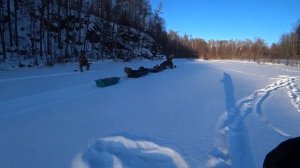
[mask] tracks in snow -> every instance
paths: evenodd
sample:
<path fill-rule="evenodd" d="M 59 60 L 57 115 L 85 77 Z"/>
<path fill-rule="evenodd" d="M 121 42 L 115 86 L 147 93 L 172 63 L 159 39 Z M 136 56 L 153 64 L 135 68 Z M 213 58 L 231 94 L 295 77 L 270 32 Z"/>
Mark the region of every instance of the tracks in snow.
<path fill-rule="evenodd" d="M 40 75 L 35 75 L 22 77 L 18 77 L 6 79 L 0 79 L 0 83 L 3 82 L 17 81 L 22 80 L 33 79 L 46 78 L 50 77 L 65 76 L 80 74 L 83 72 L 78 71 L 80 72 L 74 71 L 75 72 L 69 71 L 71 72 L 57 73 L 46 74 Z M 96 72 L 95 70 L 91 70 L 89 71 L 85 71 L 84 73 Z"/>
<path fill-rule="evenodd" d="M 291 98 L 292 105 L 296 108 L 299 113 L 300 111 L 300 90 L 298 89 L 296 83 L 295 85 L 296 78 L 294 77 L 295 78 L 291 78 L 291 82 L 288 84 L 287 89 L 289 90 L 288 93 L 288 94 Z"/>
<path fill-rule="evenodd" d="M 160 146 L 154 143 L 147 141 L 137 141 L 131 140 L 121 136 L 117 136 L 113 137 L 109 137 L 101 139 L 97 141 L 90 147 L 85 151 L 77 155 L 74 159 L 72 164 L 72 168 L 136 168 L 166 168 L 164 167 L 173 168 L 188 168 L 189 166 L 182 157 L 182 156 L 172 149 L 166 147 Z"/>
<path fill-rule="evenodd" d="M 209 167 L 225 168 L 230 167 L 235 168 L 244 167 L 248 167 L 250 168 L 255 167 L 252 156 L 250 148 L 248 134 L 247 129 L 244 123 L 244 118 L 246 118 L 248 114 L 254 111 L 261 121 L 275 132 L 280 135 L 286 137 L 290 137 L 290 135 L 279 128 L 273 126 L 271 122 L 264 114 L 261 107 L 262 103 L 269 97 L 271 93 L 281 88 L 286 87 L 287 89 L 287 93 L 291 99 L 291 102 L 298 112 L 300 112 L 300 92 L 296 84 L 296 77 L 286 76 L 282 75 L 277 78 L 275 82 L 261 89 L 255 91 L 250 95 L 240 100 L 236 103 L 234 96 L 233 86 L 231 76 L 225 73 L 222 81 L 224 85 L 225 96 L 226 104 L 226 111 L 219 119 L 216 127 L 215 134 L 215 147 L 212 151 L 207 165 Z"/>
<path fill-rule="evenodd" d="M 90 93 L 95 91 L 95 87 L 94 83 L 90 82 L 92 83 L 88 83 L 72 87 L 55 90 L 43 93 L 33 95 L 5 101 L 1 102 L 0 103 L 0 107 L 2 107 L 0 111 L 0 121 L 8 119 L 17 116 L 26 114 L 33 111 L 41 111 L 50 104 L 57 105 L 57 103 L 62 103 L 67 100 L 71 98 L 77 97 L 89 94 Z"/>
<path fill-rule="evenodd" d="M 259 117 L 262 122 L 268 126 L 274 131 L 282 136 L 287 137 L 291 136 L 290 135 L 272 125 L 272 124 L 269 120 L 264 114 L 261 108 L 262 103 L 269 97 L 272 92 L 277 90 L 280 88 L 286 87 L 288 89 L 287 94 L 291 97 L 291 101 L 294 106 L 297 110 L 298 111 L 300 111 L 300 93 L 295 83 L 296 79 L 295 77 L 284 76 L 282 75 L 275 79 L 278 80 L 269 85 L 261 89 L 255 91 L 254 93 L 247 97 L 241 99 L 237 104 L 238 108 L 241 112 L 243 114 L 241 114 L 243 118 L 247 116 L 251 111 L 254 111 L 257 116 Z"/>

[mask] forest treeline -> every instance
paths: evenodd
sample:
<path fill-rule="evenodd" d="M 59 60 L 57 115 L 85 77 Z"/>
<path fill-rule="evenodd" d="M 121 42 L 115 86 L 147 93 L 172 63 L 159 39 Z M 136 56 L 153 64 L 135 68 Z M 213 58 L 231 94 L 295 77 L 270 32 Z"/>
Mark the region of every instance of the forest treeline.
<path fill-rule="evenodd" d="M 281 35 L 278 42 L 270 45 L 267 44 L 264 39 L 260 38 L 255 39 L 254 41 L 249 39 L 243 40 L 210 40 L 206 41 L 200 38 L 193 38 L 187 35 L 181 36 L 175 31 L 171 31 L 167 33 L 168 38 L 172 39 L 174 47 L 170 47 L 176 55 L 180 56 L 189 55 L 196 58 L 213 59 L 244 59 L 251 60 L 259 62 L 273 62 L 285 60 L 285 64 L 289 64 L 296 60 L 300 60 L 300 21 L 291 32 Z M 183 48 L 182 50 L 179 48 Z M 180 46 L 182 47 L 175 47 Z"/>
<path fill-rule="evenodd" d="M 260 38 L 253 40 L 248 39 L 244 40 L 206 40 L 199 38 L 193 38 L 188 35 L 181 36 L 174 30 L 167 31 L 165 27 L 165 20 L 161 16 L 163 6 L 161 2 L 156 9 L 152 9 L 149 0 L 0 0 L 0 36 L 1 40 L 0 53 L 0 61 L 7 60 L 12 55 L 17 57 L 18 64 L 22 66 L 22 60 L 27 59 L 33 59 L 33 65 L 39 65 L 38 60 L 44 60 L 48 63 L 76 60 L 80 51 L 85 51 L 94 59 L 115 59 L 128 60 L 142 57 L 149 59 L 155 58 L 162 54 L 173 54 L 177 57 L 182 57 L 212 59 L 250 59 L 256 61 L 272 61 L 284 59 L 288 64 L 290 60 L 296 60 L 300 58 L 300 26 L 299 21 L 292 32 L 281 35 L 277 43 L 267 44 L 264 39 Z"/>

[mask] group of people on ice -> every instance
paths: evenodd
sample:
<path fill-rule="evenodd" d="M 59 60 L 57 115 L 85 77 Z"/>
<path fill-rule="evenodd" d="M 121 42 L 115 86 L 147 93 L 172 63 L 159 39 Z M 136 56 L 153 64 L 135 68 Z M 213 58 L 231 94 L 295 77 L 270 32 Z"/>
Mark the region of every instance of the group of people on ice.
<path fill-rule="evenodd" d="M 173 55 L 168 55 L 170 56 L 166 56 L 166 60 L 162 62 L 162 63 L 151 68 L 140 67 L 140 68 L 136 70 L 130 69 L 132 68 L 126 67 L 124 68 L 124 72 L 126 73 L 128 77 L 133 78 L 137 78 L 145 75 L 150 72 L 153 73 L 160 72 L 166 69 L 172 69 L 175 67 L 172 60 L 173 59 Z M 80 52 L 79 61 L 79 69 L 82 73 L 83 71 L 83 67 L 86 67 L 87 72 L 90 68 L 90 64 L 86 56 L 84 51 L 82 51 Z"/>
<path fill-rule="evenodd" d="M 126 73 L 129 78 L 137 78 L 145 75 L 149 73 L 149 72 L 154 73 L 160 72 L 166 69 L 173 69 L 175 67 L 172 61 L 173 57 L 173 55 L 169 55 L 171 56 L 167 56 L 165 61 L 158 65 L 153 66 L 155 67 L 150 68 L 146 68 L 142 66 L 138 69 L 136 70 L 130 69 L 132 68 L 126 67 L 124 68 L 124 72 Z"/>

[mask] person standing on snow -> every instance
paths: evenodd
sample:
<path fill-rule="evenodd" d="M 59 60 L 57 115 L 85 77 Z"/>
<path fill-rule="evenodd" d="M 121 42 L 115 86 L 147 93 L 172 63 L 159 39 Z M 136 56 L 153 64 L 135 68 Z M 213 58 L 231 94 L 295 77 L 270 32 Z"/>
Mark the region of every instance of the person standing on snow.
<path fill-rule="evenodd" d="M 85 52 L 83 51 L 81 51 L 79 58 L 79 68 L 82 73 L 83 71 L 83 67 L 85 66 L 87 71 L 88 71 L 90 67 L 90 63 L 88 61 L 87 57 L 85 56 Z"/>

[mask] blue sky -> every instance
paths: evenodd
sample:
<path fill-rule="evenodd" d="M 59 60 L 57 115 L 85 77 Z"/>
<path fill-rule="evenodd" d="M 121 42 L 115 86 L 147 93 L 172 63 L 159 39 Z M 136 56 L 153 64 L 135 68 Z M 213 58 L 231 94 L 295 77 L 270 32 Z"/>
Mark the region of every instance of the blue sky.
<path fill-rule="evenodd" d="M 188 34 L 195 38 L 202 38 L 206 40 L 214 39 L 217 40 L 226 40 L 235 39 L 243 40 L 247 39 L 254 40 L 257 38 L 263 38 L 269 45 L 274 42 L 278 42 L 281 35 L 292 31 L 298 20 L 300 20 L 300 0 L 150 0 L 153 9 L 156 9 L 159 2 L 163 2 L 163 12 L 162 16 L 166 22 L 166 29 L 176 31 L 181 35 Z"/>

